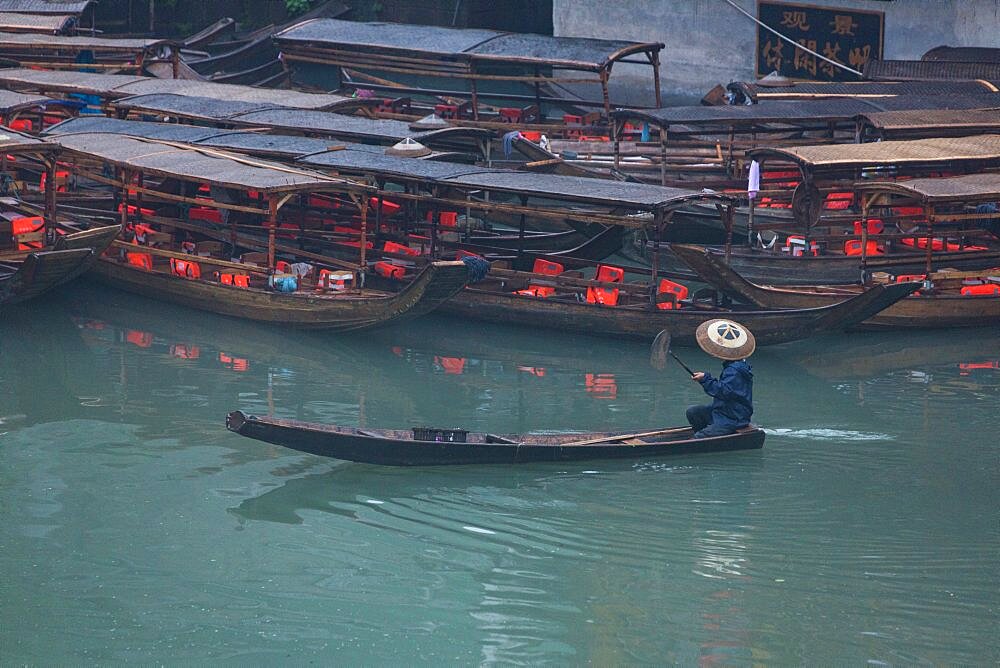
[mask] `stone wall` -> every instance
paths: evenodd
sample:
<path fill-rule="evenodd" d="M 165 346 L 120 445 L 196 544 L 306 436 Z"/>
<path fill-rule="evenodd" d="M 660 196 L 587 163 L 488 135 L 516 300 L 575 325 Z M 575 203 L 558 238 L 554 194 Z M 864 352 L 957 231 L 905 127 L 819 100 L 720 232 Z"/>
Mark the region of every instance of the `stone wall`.
<path fill-rule="evenodd" d="M 695 102 L 715 84 L 754 78 L 754 60 L 756 48 L 756 25 L 722 0 L 554 0 L 553 21 L 555 35 L 622 39 L 663 42 L 666 46 L 660 55 L 663 66 L 661 77 L 665 104 Z M 822 0 L 811 5 L 885 11 L 885 59 L 915 59 L 934 46 L 1000 46 L 1000 0 Z M 612 85 L 615 89 L 650 86 L 648 69 L 619 65 L 613 70 Z M 735 0 L 739 6 L 756 16 L 756 0 Z"/>

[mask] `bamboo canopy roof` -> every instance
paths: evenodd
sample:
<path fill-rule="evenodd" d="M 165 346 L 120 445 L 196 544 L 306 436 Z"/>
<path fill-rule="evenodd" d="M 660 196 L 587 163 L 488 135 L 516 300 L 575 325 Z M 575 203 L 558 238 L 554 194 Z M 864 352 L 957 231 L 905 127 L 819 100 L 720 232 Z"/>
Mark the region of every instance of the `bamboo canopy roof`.
<path fill-rule="evenodd" d="M 444 60 L 461 63 L 485 62 L 554 67 L 598 72 L 630 54 L 642 52 L 659 52 L 665 45 L 657 42 L 642 43 L 625 41 L 510 33 L 479 29 L 461 29 L 389 23 L 363 23 L 333 19 L 312 19 L 292 26 L 276 34 L 274 38 L 280 49 L 284 45 L 325 49 L 349 50 L 354 53 L 392 54 Z"/>
<path fill-rule="evenodd" d="M 942 45 L 929 50 L 921 56 L 921 60 L 928 61 L 985 62 L 1000 63 L 1000 48 L 992 47 L 954 47 Z"/>
<path fill-rule="evenodd" d="M 891 80 L 971 80 L 980 79 L 1000 86 L 1000 62 L 972 62 L 950 61 L 869 60 L 865 65 L 863 72 L 865 79 L 878 81 Z"/>
<path fill-rule="evenodd" d="M 366 100 L 325 93 L 321 94 L 201 81 L 158 78 L 120 74 L 109 74 L 40 70 L 24 68 L 0 69 L 0 85 L 25 91 L 73 93 L 95 95 L 108 100 L 138 95 L 167 93 L 180 96 L 210 98 L 221 100 L 238 101 L 306 109 L 352 109 L 368 103 Z"/>
<path fill-rule="evenodd" d="M 384 147 L 375 145 L 290 135 L 277 135 L 241 130 L 222 129 L 184 124 L 124 120 L 100 116 L 82 116 L 69 119 L 47 129 L 45 134 L 49 136 L 86 133 L 104 133 L 125 135 L 208 146 L 257 155 L 294 159 L 334 151 L 363 151 L 383 154 Z M 430 158 L 441 154 L 431 154 Z"/>
<path fill-rule="evenodd" d="M 976 80 L 934 81 L 862 81 L 840 82 L 784 81 L 780 83 L 759 80 L 750 82 L 731 82 L 726 88 L 735 93 L 739 93 L 756 102 L 770 101 L 782 99 L 807 99 L 829 97 L 879 98 L 888 96 L 907 95 L 929 96 L 946 95 L 973 95 L 986 92 L 997 92 L 997 87 L 985 81 Z"/>
<path fill-rule="evenodd" d="M 0 0 L 0 11 L 33 14 L 68 14 L 81 15 L 90 5 L 94 4 L 95 0 L 62 1 L 56 0 Z"/>
<path fill-rule="evenodd" d="M 524 172 L 415 158 L 385 155 L 381 147 L 337 144 L 333 149 L 294 157 L 295 161 L 309 171 L 295 170 L 310 176 L 317 176 L 316 169 L 376 177 L 380 179 L 416 182 L 426 187 L 438 186 L 468 191 L 489 191 L 573 203 L 595 204 L 617 209 L 626 207 L 647 211 L 670 210 L 690 201 L 730 202 L 726 194 L 589 178 Z M 149 131 L 161 140 L 192 141 L 198 146 L 218 146 L 225 142 L 239 145 L 238 150 L 248 152 L 262 151 L 260 147 L 303 138 L 275 136 L 168 124 L 141 123 L 109 119 L 72 119 L 48 130 L 54 140 L 71 149 L 112 160 L 120 153 L 124 158 L 154 152 L 158 157 L 178 150 L 175 146 L 135 138 L 136 134 Z M 88 126 L 98 128 L 116 125 L 114 132 L 133 132 L 132 136 L 92 132 L 73 133 L 73 126 L 85 131 Z M 155 167 L 162 168 L 163 162 L 180 158 L 156 158 Z M 193 171 L 186 161 L 191 157 L 185 154 L 184 172 Z M 206 158 L 192 148 L 187 152 Z"/>
<path fill-rule="evenodd" d="M 368 187 L 354 181 L 332 177 L 318 173 L 220 151 L 197 148 L 155 140 L 148 140 L 113 134 L 91 133 L 58 136 L 57 142 L 67 151 L 133 170 L 183 180 L 245 190 L 252 189 L 271 194 L 319 190 L 352 191 L 371 191 Z"/>
<path fill-rule="evenodd" d="M 50 52 L 55 51 L 75 51 L 92 50 L 104 53 L 123 53 L 128 54 L 149 52 L 165 47 L 178 47 L 177 42 L 163 38 L 153 39 L 106 38 L 85 36 L 67 36 L 26 33 L 0 32 L 0 52 L 12 49 Z"/>
<path fill-rule="evenodd" d="M 61 148 L 59 144 L 30 136 L 0 125 L 0 152 L 7 154 L 15 153 L 30 154 L 51 154 L 58 153 Z"/>
<path fill-rule="evenodd" d="M 979 134 L 994 131 L 1000 132 L 1000 107 L 993 109 L 944 110 L 915 110 L 879 112 L 859 114 L 858 119 L 864 124 L 886 136 L 895 133 L 902 133 L 907 131 L 934 128 L 944 131 L 951 130 L 979 130 Z"/>
<path fill-rule="evenodd" d="M 28 32 L 55 35 L 67 32 L 73 27 L 77 19 L 76 15 L 64 14 L 29 14 L 0 11 L 0 32 Z"/>
<path fill-rule="evenodd" d="M 766 123 L 807 124 L 853 121 L 858 116 L 876 112 L 919 109 L 969 109 L 1000 108 L 1000 93 L 982 93 L 975 95 L 946 95 L 926 97 L 907 95 L 873 98 L 830 98 L 810 100 L 777 100 L 759 104 L 714 106 L 694 105 L 644 110 L 620 109 L 613 112 L 611 117 L 622 120 L 638 119 L 659 127 L 674 125 L 754 126 Z"/>
<path fill-rule="evenodd" d="M 46 103 L 52 100 L 48 97 L 24 94 L 6 90 L 0 90 L 0 113 L 8 114 L 15 111 L 42 106 Z"/>
<path fill-rule="evenodd" d="M 437 139 L 462 138 L 486 140 L 493 134 L 485 129 L 451 126 L 428 130 L 411 130 L 409 123 L 387 119 L 373 119 L 306 109 L 295 109 L 279 106 L 197 97 L 186 98 L 178 95 L 164 94 L 138 96 L 115 101 L 111 106 L 123 111 L 138 111 L 248 127 L 263 127 L 275 130 L 297 132 L 306 131 L 340 138 L 386 144 L 393 144 L 409 137 L 426 144 Z"/>
<path fill-rule="evenodd" d="M 854 185 L 857 190 L 883 192 L 910 196 L 927 204 L 951 202 L 989 202 L 1000 200 L 1000 173 L 982 173 L 961 176 L 933 178 L 920 178 L 897 182 L 861 182 Z"/>
<path fill-rule="evenodd" d="M 828 167 L 838 168 L 900 165 L 909 163 L 920 164 L 942 164 L 983 161 L 996 161 L 1000 166 L 1000 134 L 989 134 L 964 137 L 934 138 L 905 141 L 887 141 L 858 144 L 819 145 L 776 148 L 759 148 L 748 151 L 748 155 L 756 159 L 777 158 L 795 162 L 805 169 Z"/>

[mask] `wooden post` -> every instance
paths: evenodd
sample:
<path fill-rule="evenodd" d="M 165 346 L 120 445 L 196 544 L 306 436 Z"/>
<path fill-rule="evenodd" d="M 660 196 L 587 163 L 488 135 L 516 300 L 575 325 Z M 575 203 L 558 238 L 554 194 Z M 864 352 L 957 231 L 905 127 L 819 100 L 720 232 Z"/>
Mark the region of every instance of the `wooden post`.
<path fill-rule="evenodd" d="M 660 126 L 659 130 L 660 136 L 660 145 L 661 149 L 660 153 L 661 163 L 660 169 L 661 173 L 661 185 L 666 187 L 666 174 L 667 152 L 667 125 L 665 124 Z"/>
<path fill-rule="evenodd" d="M 620 152 L 620 132 L 623 131 L 624 123 L 619 126 L 617 119 L 611 119 L 611 130 L 613 142 L 614 160 L 613 164 L 616 170 L 620 170 L 621 159 Z"/>
<path fill-rule="evenodd" d="M 608 82 L 609 72 L 607 68 L 600 70 L 600 79 L 605 112 L 605 117 L 610 118 L 610 100 L 608 86 Z"/>
<path fill-rule="evenodd" d="M 273 275 L 275 264 L 275 242 L 277 210 L 278 197 L 273 194 L 268 194 L 268 217 L 267 221 L 268 237 L 268 243 L 267 258 L 268 268 Z"/>
<path fill-rule="evenodd" d="M 519 259 L 523 256 L 524 250 L 526 218 L 526 213 L 522 212 L 520 216 L 519 227 L 519 233 L 517 257 Z M 528 199 L 527 196 L 521 195 L 520 199 L 522 207 L 526 207 Z"/>
<path fill-rule="evenodd" d="M 123 231 L 128 223 L 129 191 L 128 185 L 130 178 L 129 170 L 124 168 L 121 169 L 122 181 L 122 186 L 121 207 L 120 220 Z M 54 187 L 54 183 L 51 185 Z"/>
<path fill-rule="evenodd" d="M 933 227 L 936 216 L 936 206 L 929 204 L 928 207 L 928 230 L 926 256 L 926 273 L 929 277 L 932 272 L 932 260 L 933 238 Z M 947 243 L 947 239 L 943 239 L 943 244 Z M 946 250 L 946 245 L 944 247 Z"/>
<path fill-rule="evenodd" d="M 47 240 L 53 237 L 57 222 L 56 219 L 56 185 L 55 181 L 56 165 L 56 158 L 53 157 L 45 161 L 47 185 L 45 195 L 44 213 L 46 233 Z"/>
<path fill-rule="evenodd" d="M 735 207 L 731 204 L 729 204 L 724 207 L 724 222 L 726 231 L 725 254 L 726 265 L 730 263 L 732 248 Z"/>
<path fill-rule="evenodd" d="M 650 53 L 650 58 L 653 70 L 654 84 L 655 104 L 657 108 L 662 107 L 659 69 L 660 68 L 659 53 L 657 50 Z"/>
<path fill-rule="evenodd" d="M 138 187 L 136 197 L 136 211 L 137 209 L 136 218 L 139 223 L 143 223 L 142 214 L 143 194 L 142 190 L 144 187 L 144 173 L 140 171 L 137 175 L 137 185 Z"/>
<path fill-rule="evenodd" d="M 436 201 L 439 195 L 438 188 L 431 188 L 432 197 L 436 200 L 432 204 L 431 210 L 430 233 L 430 244 L 429 253 L 431 258 L 434 259 L 437 243 L 438 225 L 440 214 L 440 206 Z"/>
<path fill-rule="evenodd" d="M 658 258 L 660 246 L 661 228 L 664 222 L 662 210 L 657 210 L 654 214 L 654 236 L 653 253 L 651 261 L 652 302 L 655 309 L 656 289 L 656 280 L 658 276 Z"/>
<path fill-rule="evenodd" d="M 867 272 L 867 252 L 868 230 L 868 220 L 870 199 L 862 195 L 862 202 L 861 225 L 861 260 L 862 284 L 866 285 L 870 283 Z"/>
<path fill-rule="evenodd" d="M 355 283 L 359 291 L 364 285 L 364 280 L 366 269 L 367 223 L 367 216 L 369 204 L 369 199 L 366 193 L 362 193 L 361 215 L 360 228 L 360 246 L 359 267 L 357 277 Z M 380 211 L 382 207 L 382 199 L 379 198 L 377 211 Z"/>
<path fill-rule="evenodd" d="M 541 97 L 540 84 L 540 70 L 536 67 L 534 71 L 535 77 L 534 84 L 535 100 L 538 111 L 539 121 L 543 118 Z"/>
<path fill-rule="evenodd" d="M 375 220 L 376 224 L 373 236 L 373 241 L 377 244 L 382 230 L 382 208 L 381 203 L 383 195 L 382 195 L 385 183 L 385 179 L 376 179 L 376 185 L 378 192 L 379 206 L 376 207 L 375 216 Z"/>
<path fill-rule="evenodd" d="M 179 78 L 179 47 L 171 47 L 171 53 L 172 75 L 174 79 Z"/>
<path fill-rule="evenodd" d="M 473 120 L 479 121 L 477 82 L 475 76 L 470 78 L 470 86 Z M 475 75 L 475 68 L 474 64 L 470 64 L 471 73 Z"/>

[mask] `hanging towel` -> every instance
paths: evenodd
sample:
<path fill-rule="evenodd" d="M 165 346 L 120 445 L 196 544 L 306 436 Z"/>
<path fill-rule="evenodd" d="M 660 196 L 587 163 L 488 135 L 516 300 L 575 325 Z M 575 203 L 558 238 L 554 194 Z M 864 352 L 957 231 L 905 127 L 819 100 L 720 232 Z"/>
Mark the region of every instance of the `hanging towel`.
<path fill-rule="evenodd" d="M 513 140 L 517 137 L 521 136 L 520 132 L 515 130 L 516 131 L 509 132 L 503 135 L 502 142 L 505 159 L 510 159 L 513 149 Z"/>
<path fill-rule="evenodd" d="M 751 200 L 755 199 L 760 188 L 760 164 L 755 160 L 750 163 L 748 182 L 748 198 Z"/>

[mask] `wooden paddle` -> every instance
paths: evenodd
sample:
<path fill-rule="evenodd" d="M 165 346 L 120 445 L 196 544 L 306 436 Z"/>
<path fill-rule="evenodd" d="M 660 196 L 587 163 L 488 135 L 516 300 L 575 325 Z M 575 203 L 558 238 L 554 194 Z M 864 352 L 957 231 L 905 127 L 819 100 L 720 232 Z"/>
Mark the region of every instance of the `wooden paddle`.
<path fill-rule="evenodd" d="M 655 338 L 651 346 L 650 357 L 650 364 L 656 369 L 661 370 L 665 368 L 667 355 L 676 360 L 692 377 L 696 374 L 676 356 L 670 348 L 671 338 L 670 332 L 665 329 L 659 332 Z"/>
<path fill-rule="evenodd" d="M 653 431 L 637 433 L 625 434 L 614 436 L 608 436 L 558 444 L 560 447 L 569 446 L 577 446 L 601 443 L 611 443 L 631 439 L 687 431 L 691 428 L 687 427 L 679 427 Z"/>

